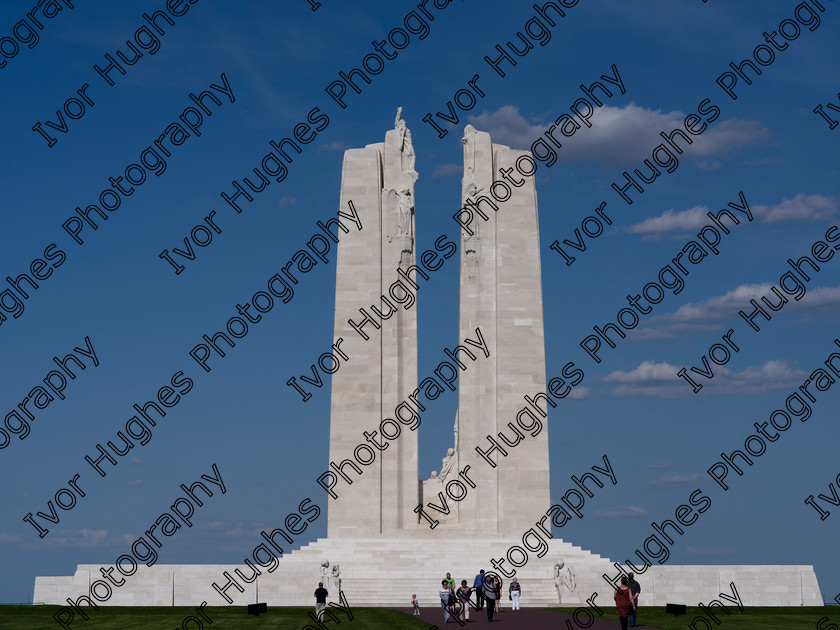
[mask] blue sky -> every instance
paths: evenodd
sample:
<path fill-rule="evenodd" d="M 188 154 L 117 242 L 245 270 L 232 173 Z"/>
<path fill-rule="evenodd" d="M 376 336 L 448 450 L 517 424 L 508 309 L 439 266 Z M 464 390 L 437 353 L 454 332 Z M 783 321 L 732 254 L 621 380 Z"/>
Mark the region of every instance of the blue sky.
<path fill-rule="evenodd" d="M 832 225 L 839 225 L 836 134 L 812 109 L 838 104 L 840 9 L 830 0 L 808 13 L 795 2 L 582 1 L 501 78 L 482 58 L 515 38 L 534 14 L 531 3 L 456 1 L 444 9 L 431 8 L 428 36 L 412 41 L 342 109 L 324 88 L 354 67 L 416 6 L 402 2 L 322 3 L 314 13 L 306 1 L 240 3 L 200 0 L 159 37 L 159 50 L 140 27 L 164 2 L 121 2 L 81 2 L 42 22 L 38 43 L 4 43 L 2 134 L 3 223 L 0 235 L 1 276 L 25 274 L 51 243 L 67 258 L 23 302 L 25 310 L 0 324 L 1 410 L 5 417 L 55 367 L 53 360 L 90 340 L 99 360 L 68 383 L 63 395 L 38 412 L 25 439 L 14 436 L 0 454 L 3 479 L 0 557 L 7 569 L 0 578 L 0 602 L 24 602 L 38 575 L 72 575 L 77 563 L 111 563 L 179 497 L 179 484 L 196 481 L 216 464 L 227 486 L 198 509 L 193 526 L 165 540 L 159 563 L 238 563 L 251 552 L 262 528 L 276 526 L 308 496 L 324 510 L 327 497 L 314 480 L 327 467 L 328 383 L 305 404 L 284 382 L 302 373 L 333 342 L 334 260 L 315 266 L 290 303 L 275 308 L 205 374 L 187 353 L 227 321 L 337 209 L 343 149 L 382 141 L 399 105 L 412 132 L 420 177 L 416 188 L 418 248 L 427 250 L 441 233 L 456 238 L 464 123 L 490 132 L 495 142 L 528 149 L 582 94 L 580 89 L 617 67 L 626 92 L 607 99 L 537 174 L 548 375 L 572 360 L 586 378 L 549 416 L 553 502 L 607 453 L 619 484 L 599 492 L 557 536 L 619 562 L 631 557 L 652 528 L 700 488 L 713 504 L 671 549 L 670 564 L 813 564 L 826 601 L 840 591 L 830 560 L 840 553 L 832 514 L 824 522 L 803 500 L 809 495 L 828 494 L 837 474 L 837 385 L 817 394 L 810 419 L 795 423 L 724 492 L 705 472 L 724 452 L 731 453 L 825 361 L 839 335 L 840 255 L 819 266 L 801 300 L 788 303 L 755 333 L 737 314 L 780 282 L 788 258 L 806 256 Z M 689 267 L 683 290 L 667 295 L 615 349 L 603 349 L 598 365 L 579 346 L 595 325 L 604 326 L 707 224 L 706 213 L 739 201 L 742 191 L 754 216 L 722 239 L 719 253 Z M 172 149 L 163 173 L 149 176 L 95 231 L 86 225 L 81 247 L 61 228 L 78 206 L 85 208 L 192 104 L 188 95 L 223 85 L 223 72 L 235 99 L 222 95 L 196 134 Z M 420 375 L 430 372 L 457 337 L 457 265 L 446 265 L 419 292 Z M 135 447 L 102 479 L 83 461 L 109 439 L 180 370 L 194 385 L 155 427 L 150 442 Z M 285 181 L 273 182 L 237 215 L 219 196 L 252 170 L 316 106 L 330 122 L 291 164 Z M 707 98 L 721 115 L 629 206 L 610 187 L 650 158 L 655 147 Z M 715 80 L 754 51 L 786 19 L 802 31 L 756 76 L 731 99 Z M 448 443 L 457 397 L 448 393 L 422 418 L 420 475 L 439 468 Z M 698 394 L 675 375 L 681 367 L 701 366 L 701 357 L 732 327 L 738 349 Z M 214 209 L 220 232 L 178 276 L 158 254 L 175 247 Z M 442 137 L 421 118 L 440 110 L 476 73 L 485 96 Z M 42 540 L 22 517 L 41 510 L 76 473 L 84 494 Z M 549 245 L 568 239 L 603 201 L 612 224 L 568 265 Z M 130 38 L 143 55 L 109 86 L 94 70 Z M 45 125 L 84 84 L 92 104 L 61 133 Z M 0 36 L 8 37 L 33 4 L 13 1 L 0 5 Z M 302 534 L 300 545 L 326 534 L 326 512 Z M 58 139 L 53 147 L 31 127 L 39 122 Z"/>

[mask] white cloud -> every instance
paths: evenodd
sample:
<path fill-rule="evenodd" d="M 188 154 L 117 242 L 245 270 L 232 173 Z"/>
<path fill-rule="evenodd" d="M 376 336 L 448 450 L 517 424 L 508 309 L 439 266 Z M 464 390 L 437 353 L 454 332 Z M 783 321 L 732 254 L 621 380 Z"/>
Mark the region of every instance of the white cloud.
<path fill-rule="evenodd" d="M 201 527 L 208 529 L 217 529 L 215 530 L 221 529 L 225 526 L 225 522 L 217 520 L 218 521 L 212 521 L 202 524 Z"/>
<path fill-rule="evenodd" d="M 545 124 L 530 124 L 519 112 L 518 107 L 511 105 L 505 105 L 494 112 L 483 111 L 479 116 L 469 116 L 469 122 L 482 131 L 489 132 L 494 143 L 508 145 L 513 148 L 526 149 L 543 133 L 545 128 Z"/>
<path fill-rule="evenodd" d="M 259 536 L 261 529 L 260 527 L 244 527 L 240 525 L 224 531 L 224 535 L 228 537 L 248 537 Z"/>
<path fill-rule="evenodd" d="M 108 547 L 121 542 L 121 537 L 110 538 L 107 529 L 95 530 L 85 528 L 78 530 L 63 530 L 61 536 L 51 536 L 47 539 L 47 543 L 53 546 L 60 547 L 81 547 L 85 548 L 96 547 Z"/>
<path fill-rule="evenodd" d="M 663 315 L 662 319 L 666 321 L 677 321 L 681 322 L 726 319 L 737 316 L 738 311 L 750 306 L 749 299 L 757 299 L 769 293 L 771 288 L 771 284 L 745 284 L 737 287 L 720 296 L 715 296 L 704 301 L 684 304 L 674 313 Z"/>
<path fill-rule="evenodd" d="M 685 231 L 698 229 L 710 222 L 707 213 L 710 209 L 705 206 L 696 206 L 690 209 L 677 212 L 671 209 L 656 217 L 651 217 L 639 223 L 628 226 L 625 230 L 630 233 L 641 233 L 645 234 L 672 231 Z"/>
<path fill-rule="evenodd" d="M 669 339 L 676 338 L 687 333 L 716 331 L 723 330 L 722 326 L 718 324 L 703 324 L 690 322 L 688 323 L 681 323 L 658 326 L 651 326 L 634 329 L 628 337 L 628 341 L 633 342 Z"/>
<path fill-rule="evenodd" d="M 684 304 L 673 313 L 663 315 L 660 319 L 666 321 L 689 322 L 719 320 L 737 317 L 739 309 L 748 313 L 754 310 L 749 301 L 754 298 L 757 302 L 763 296 L 769 295 L 772 302 L 777 304 L 778 298 L 771 294 L 771 284 L 750 284 L 739 286 L 723 295 L 710 298 L 704 301 Z M 789 301 L 783 307 L 783 312 L 799 311 L 814 309 L 836 309 L 840 303 L 840 286 L 834 287 L 818 287 L 811 289 L 798 301 L 787 295 Z"/>
<path fill-rule="evenodd" d="M 819 195 L 806 195 L 800 192 L 792 199 L 784 199 L 778 204 L 770 206 L 758 205 L 751 206 L 751 210 L 755 218 L 766 224 L 799 221 L 820 221 L 828 219 L 837 213 L 837 202 L 836 198 Z M 677 212 L 671 208 L 660 215 L 648 218 L 641 222 L 628 226 L 625 231 L 631 233 L 660 235 L 666 232 L 684 232 L 698 229 L 710 223 L 707 213 L 710 209 L 704 205 Z"/>
<path fill-rule="evenodd" d="M 573 387 L 567 398 L 571 399 L 580 400 L 590 398 L 592 394 L 592 390 L 587 387 L 582 386 L 580 387 Z"/>
<path fill-rule="evenodd" d="M 633 506 L 626 506 L 622 507 L 615 507 L 605 510 L 595 512 L 595 516 L 607 518 L 632 518 L 644 516 L 648 514 L 648 511 L 641 507 Z"/>
<path fill-rule="evenodd" d="M 603 381 L 608 382 L 631 383 L 641 383 L 664 382 L 672 380 L 679 368 L 665 362 L 659 363 L 655 363 L 648 361 L 643 361 L 638 367 L 629 372 L 615 371 L 606 376 L 600 378 Z"/>
<path fill-rule="evenodd" d="M 755 216 L 760 217 L 763 223 L 777 223 L 793 221 L 820 221 L 828 219 L 837 213 L 837 200 L 832 197 L 826 197 L 822 195 L 806 195 L 800 192 L 792 199 L 783 198 L 780 203 L 772 206 L 755 206 L 752 210 Z"/>
<path fill-rule="evenodd" d="M 785 361 L 768 361 L 758 367 L 748 367 L 740 372 L 735 372 L 724 367 L 709 363 L 714 375 L 712 380 L 707 379 L 689 371 L 693 379 L 704 387 L 703 392 L 708 395 L 716 395 L 757 394 L 791 388 L 801 383 L 807 375 L 805 371 L 789 368 Z M 612 392 L 612 396 L 642 396 L 660 398 L 674 398 L 694 395 L 692 386 L 686 381 L 676 375 L 680 369 L 666 362 L 658 363 L 644 361 L 635 369 L 627 372 L 615 371 L 604 377 L 600 377 L 602 381 L 620 383 Z M 698 359 L 697 366 L 703 367 Z"/>
<path fill-rule="evenodd" d="M 632 103 L 622 107 L 604 106 L 597 109 L 590 120 L 592 127 L 581 126 L 571 137 L 565 138 L 555 130 L 563 146 L 557 152 L 558 161 L 564 163 L 580 162 L 595 160 L 610 166 L 638 165 L 663 140 L 659 135 L 660 130 L 668 133 L 677 127 L 684 130 L 683 123 L 686 113 L 679 111 L 664 112 L 641 107 Z M 674 140 L 684 151 L 679 160 L 703 160 L 702 166 L 716 168 L 713 158 L 720 158 L 738 149 L 767 139 L 770 132 L 757 121 L 728 119 L 712 124 L 700 137 L 687 134 L 693 143 L 689 146 L 678 137 Z M 516 106 L 506 105 L 493 112 L 485 111 L 478 115 L 469 117 L 469 122 L 482 130 L 489 132 L 494 142 L 521 149 L 529 149 L 532 143 L 544 134 L 553 121 L 549 118 L 545 123 L 533 124 L 520 114 Z"/>
<path fill-rule="evenodd" d="M 761 393 L 784 389 L 801 384 L 808 373 L 802 370 L 790 369 L 785 361 L 768 361 L 758 368 L 750 367 L 741 372 L 731 372 L 725 368 L 718 368 L 724 378 L 721 385 L 716 388 L 720 393 L 727 394 L 748 393 L 746 394 Z"/>

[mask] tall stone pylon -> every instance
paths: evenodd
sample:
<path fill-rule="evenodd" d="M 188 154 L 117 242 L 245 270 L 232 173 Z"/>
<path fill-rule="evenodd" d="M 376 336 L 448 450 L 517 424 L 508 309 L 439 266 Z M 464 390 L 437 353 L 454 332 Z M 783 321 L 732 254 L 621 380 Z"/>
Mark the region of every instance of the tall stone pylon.
<path fill-rule="evenodd" d="M 385 142 L 345 151 L 341 180 L 340 210 L 347 214 L 351 201 L 362 223 L 362 230 L 340 235 L 337 258 L 334 339 L 342 339 L 341 349 L 350 357 L 332 377 L 329 458 L 346 478 L 339 485 L 338 498 L 328 500 L 328 537 L 365 537 L 418 528 L 414 507 L 419 503 L 417 432 L 404 428 L 399 439 L 392 440 L 382 452 L 367 444 L 358 452 L 359 445 L 365 442 L 364 432 L 378 431 L 382 420 L 394 417 L 395 407 L 417 388 L 417 334 L 416 305 L 407 309 L 397 301 L 405 297 L 404 286 L 413 289 L 398 270 L 415 279 L 414 184 L 418 177 L 410 131 L 398 110 L 394 128 L 386 133 Z M 369 466 L 360 466 L 358 461 L 367 461 L 373 451 L 376 459 Z"/>
<path fill-rule="evenodd" d="M 518 536 L 527 530 L 550 506 L 548 432 L 545 400 L 534 396 L 546 392 L 546 376 L 537 200 L 533 175 L 537 167 L 530 153 L 491 143 L 490 135 L 467 125 L 463 139 L 464 169 L 462 184 L 462 218 L 471 215 L 471 221 L 461 229 L 461 245 L 459 339 L 474 337 L 479 326 L 490 351 L 490 357 L 478 361 L 460 374 L 455 448 L 460 469 L 469 464 L 476 486 L 473 499 L 458 504 L 457 522 L 460 529 L 481 531 L 488 536 Z M 522 439 L 508 425 L 521 413 L 534 415 L 544 426 L 536 438 L 521 430 Z M 492 438 L 508 455 L 495 451 L 486 456 L 498 465 L 494 468 L 475 448 L 488 453 L 493 447 Z M 507 438 L 514 447 L 501 440 L 500 432 Z M 534 421 L 528 416 L 526 426 Z"/>

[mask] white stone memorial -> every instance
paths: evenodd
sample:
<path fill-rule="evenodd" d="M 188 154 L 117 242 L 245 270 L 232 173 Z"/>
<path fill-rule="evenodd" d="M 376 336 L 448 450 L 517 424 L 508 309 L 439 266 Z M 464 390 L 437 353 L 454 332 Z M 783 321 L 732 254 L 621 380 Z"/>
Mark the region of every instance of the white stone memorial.
<path fill-rule="evenodd" d="M 335 601 L 340 588 L 351 606 L 406 606 L 412 592 L 431 602 L 446 571 L 470 584 L 479 569 L 492 570 L 491 558 L 501 558 L 550 508 L 548 428 L 535 436 L 527 435 L 504 457 L 492 455 L 498 466 L 490 467 L 475 447 L 488 448 L 488 437 L 506 432 L 528 396 L 547 391 L 538 220 L 534 177 L 510 188 L 510 198 L 492 208 L 491 187 L 501 178 L 498 170 L 531 164 L 530 153 L 491 143 L 490 135 L 467 126 L 463 140 L 464 166 L 461 207 L 473 208 L 473 220 L 461 231 L 459 339 L 474 337 L 479 326 L 489 351 L 460 372 L 453 444 L 444 455 L 439 473 L 424 481 L 419 479 L 418 432 L 406 428 L 359 474 L 347 464 L 343 470 L 351 481 L 336 485 L 338 497 L 328 499 L 328 536 L 282 556 L 275 571 L 255 574 L 254 567 L 213 565 L 142 565 L 108 601 L 106 605 L 221 605 L 227 603 L 212 585 L 225 586 L 225 571 L 237 584 L 224 590 L 236 606 L 263 600 L 271 606 L 310 606 L 317 581 L 323 581 Z M 398 278 L 417 278 L 415 232 L 415 156 L 410 133 L 398 110 L 395 128 L 386 133 L 385 142 L 345 151 L 340 196 L 341 209 L 352 201 L 365 229 L 341 236 L 337 256 L 334 338 L 344 338 L 341 349 L 351 357 L 332 378 L 329 456 L 332 462 L 352 461 L 363 432 L 375 430 L 418 388 L 417 306 L 407 309 L 380 299 Z M 642 587 L 640 606 L 711 601 L 734 581 L 745 605 L 824 605 L 812 566 L 676 566 L 667 564 L 634 571 Z M 544 556 L 533 553 L 516 575 L 526 591 L 522 606 L 581 605 L 597 591 L 597 603 L 609 608 L 613 596 L 603 576 L 619 573 L 611 561 L 553 537 Z M 100 578 L 99 565 L 79 565 L 73 577 L 37 577 L 34 602 L 64 605 L 90 595 L 90 585 Z M 467 465 L 475 486 L 461 502 L 449 501 L 449 515 L 433 513 L 440 522 L 433 530 L 414 508 L 434 501 Z M 427 414 L 418 430 L 440 431 L 432 414 Z M 366 323 L 360 308 L 377 316 Z M 365 341 L 353 325 L 370 337 Z"/>

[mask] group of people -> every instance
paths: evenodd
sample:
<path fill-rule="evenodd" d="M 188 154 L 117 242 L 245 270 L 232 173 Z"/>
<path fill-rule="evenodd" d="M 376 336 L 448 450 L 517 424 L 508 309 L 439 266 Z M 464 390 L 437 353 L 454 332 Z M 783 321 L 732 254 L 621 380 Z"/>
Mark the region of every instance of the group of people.
<path fill-rule="evenodd" d="M 627 577 L 621 577 L 621 586 L 614 591 L 614 598 L 622 630 L 627 630 L 628 626 L 632 627 L 636 626 L 638 598 L 641 591 L 639 583 L 635 581 L 633 573 L 628 573 Z"/>
<path fill-rule="evenodd" d="M 467 580 L 461 580 L 461 585 L 456 589 L 454 580 L 448 572 L 442 581 L 439 596 L 444 615 L 444 623 L 448 623 L 454 614 L 463 615 L 463 620 L 469 622 L 470 608 L 473 604 L 476 610 L 486 609 L 488 621 L 492 622 L 494 613 L 501 611 L 501 596 L 502 584 L 500 579 L 494 575 L 486 575 L 482 568 L 475 578 L 472 587 L 468 586 Z M 514 577 L 509 587 L 509 597 L 512 602 L 512 610 L 520 610 L 519 601 L 521 593 L 521 587 L 517 579 Z M 419 615 L 419 603 L 415 593 L 412 600 L 415 615 Z M 476 599 L 474 604 L 469 600 L 474 592 Z"/>
<path fill-rule="evenodd" d="M 442 581 L 439 595 L 445 623 L 449 623 L 451 616 L 463 614 L 465 621 L 469 621 L 470 600 L 472 593 L 476 595 L 475 609 L 480 610 L 486 608 L 488 621 L 492 622 L 494 613 L 501 611 L 501 594 L 502 586 L 500 578 L 494 575 L 486 575 L 482 568 L 475 577 L 473 586 L 469 587 L 466 580 L 461 580 L 461 585 L 456 589 L 454 580 L 448 571 Z M 614 598 L 622 630 L 636 626 L 638 599 L 642 587 L 634 578 L 634 573 L 628 573 L 627 577 L 622 577 L 619 587 L 615 589 Z M 328 592 L 324 587 L 323 583 L 319 583 L 319 588 L 315 591 L 316 605 L 316 614 L 319 622 L 323 620 Z M 512 610 L 520 610 L 519 600 L 521 593 L 521 586 L 515 576 L 509 585 L 509 598 L 512 603 Z M 415 593 L 411 600 L 415 615 L 420 615 L 419 602 Z"/>

